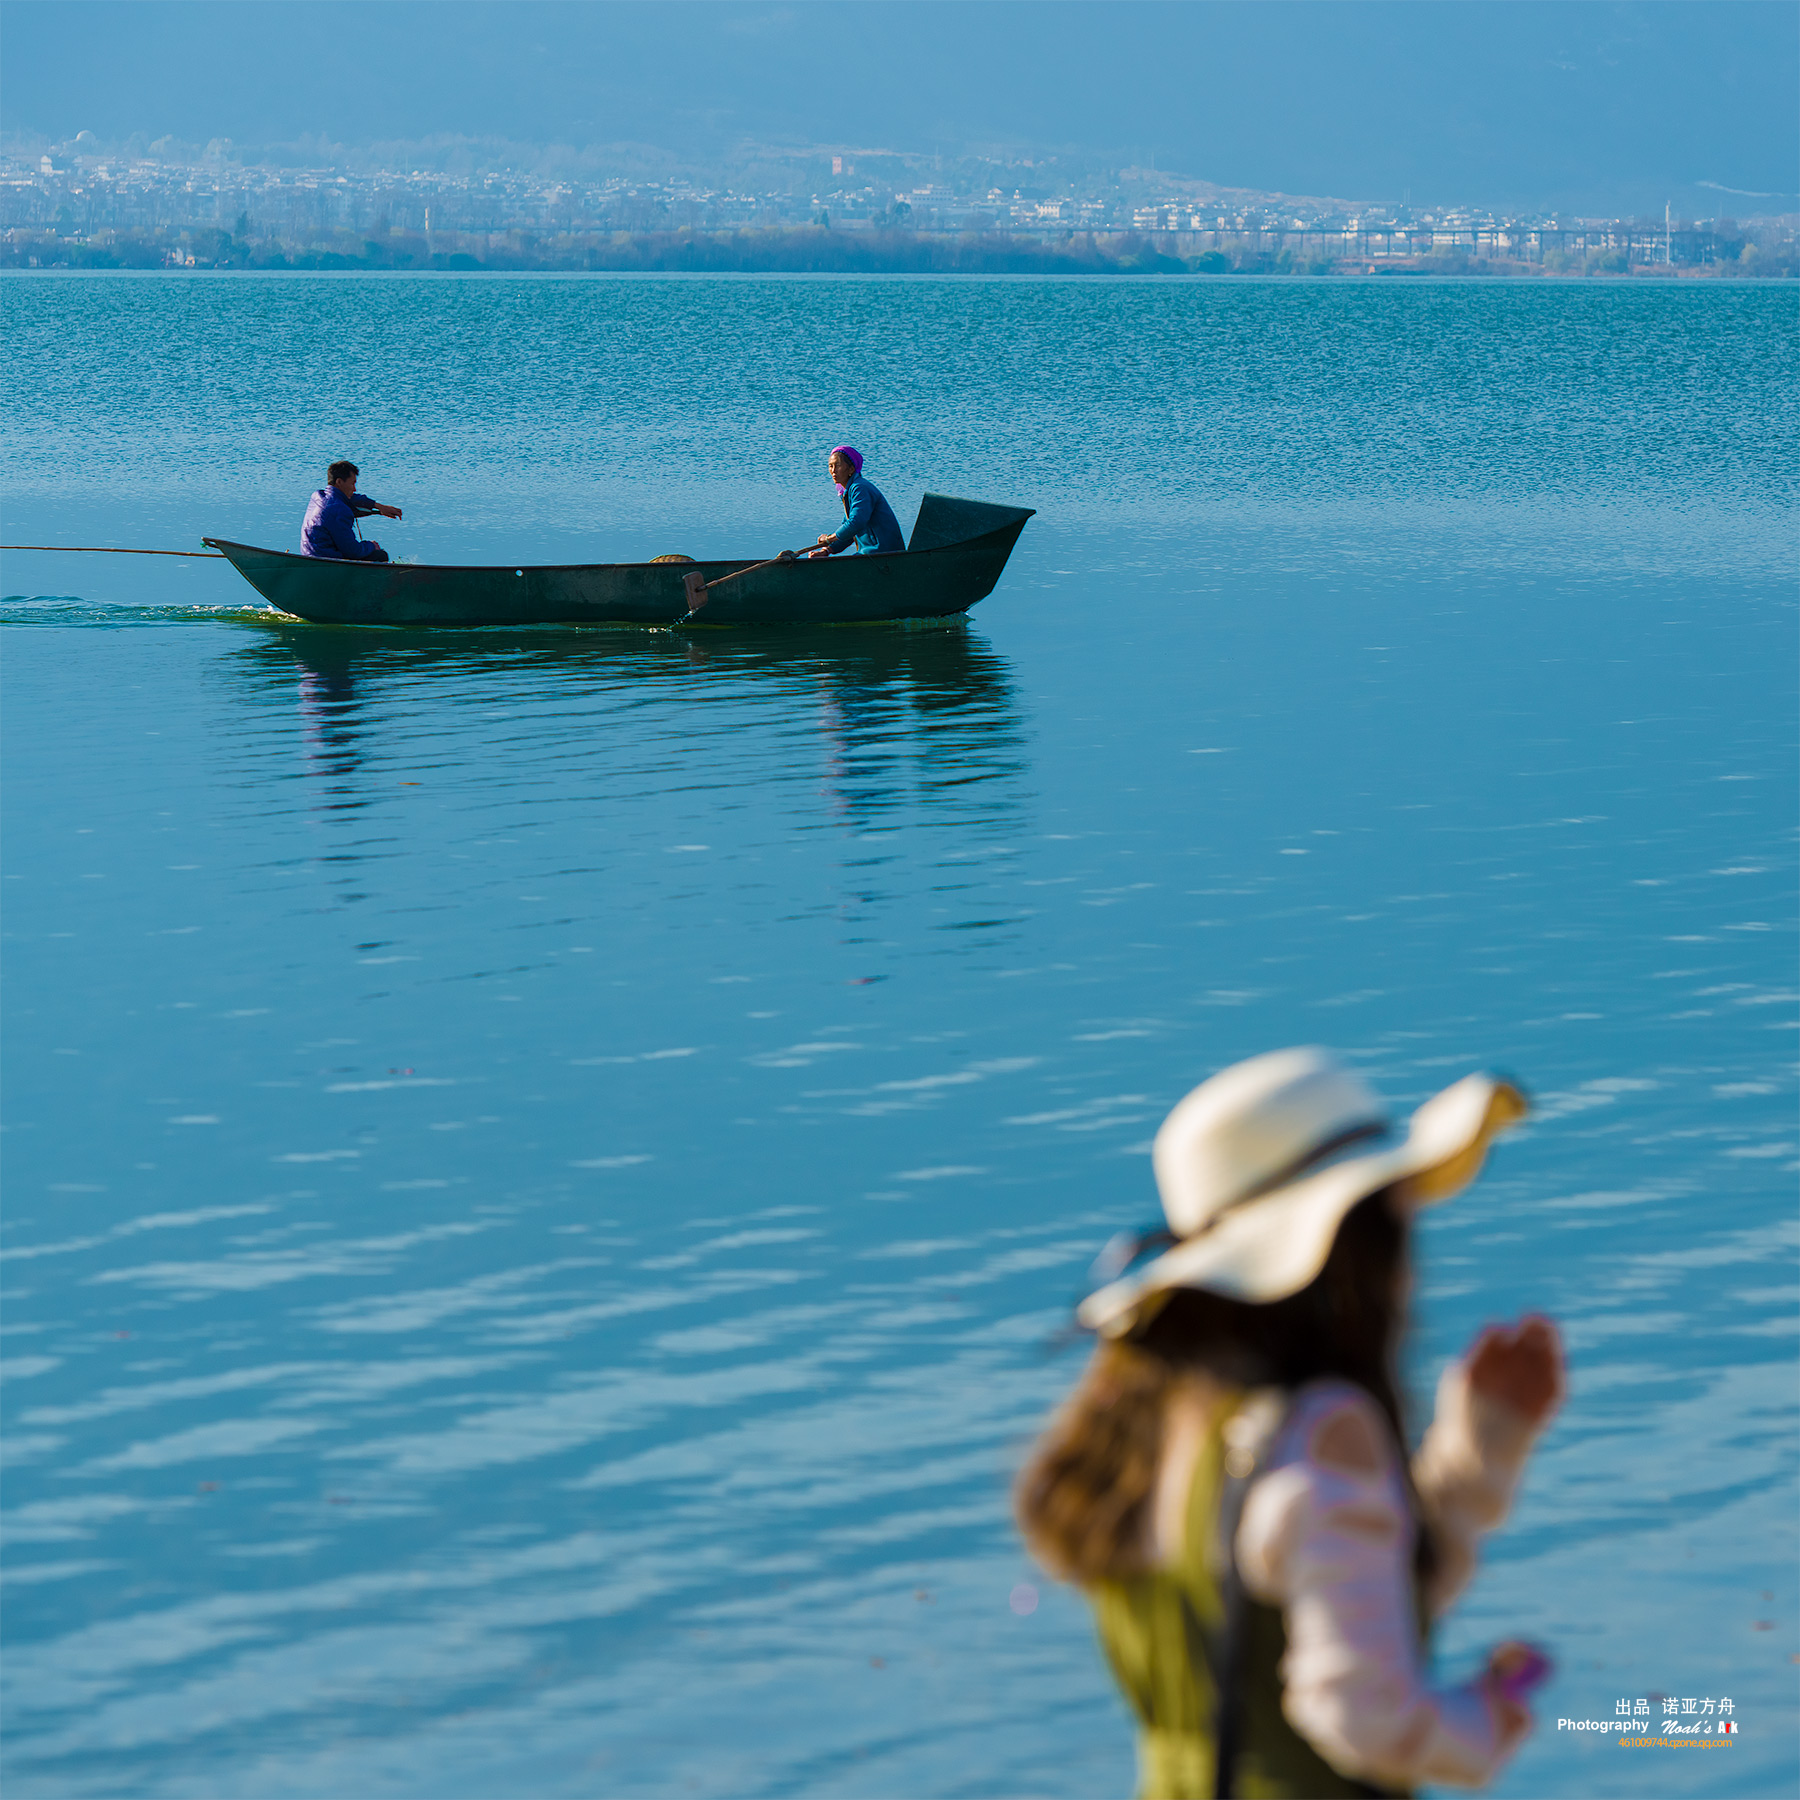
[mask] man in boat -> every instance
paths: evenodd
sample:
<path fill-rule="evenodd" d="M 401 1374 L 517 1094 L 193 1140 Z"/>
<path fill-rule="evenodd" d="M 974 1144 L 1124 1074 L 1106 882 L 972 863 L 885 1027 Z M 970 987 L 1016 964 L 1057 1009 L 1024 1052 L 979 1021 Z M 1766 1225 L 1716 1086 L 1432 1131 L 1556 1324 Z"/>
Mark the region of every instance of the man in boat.
<path fill-rule="evenodd" d="M 355 527 L 356 519 L 374 514 L 397 520 L 402 518 L 402 508 L 381 504 L 357 492 L 358 467 L 344 459 L 328 466 L 328 485 L 313 494 L 303 522 L 302 554 L 316 557 L 387 562 L 390 557 L 378 543 L 360 540 Z"/>
<path fill-rule="evenodd" d="M 862 475 L 863 459 L 858 450 L 842 444 L 831 451 L 828 467 L 845 511 L 845 523 L 837 533 L 820 533 L 817 548 L 807 554 L 814 558 L 846 553 L 866 555 L 899 552 L 905 547 L 903 534 L 891 507 L 879 490 Z"/>

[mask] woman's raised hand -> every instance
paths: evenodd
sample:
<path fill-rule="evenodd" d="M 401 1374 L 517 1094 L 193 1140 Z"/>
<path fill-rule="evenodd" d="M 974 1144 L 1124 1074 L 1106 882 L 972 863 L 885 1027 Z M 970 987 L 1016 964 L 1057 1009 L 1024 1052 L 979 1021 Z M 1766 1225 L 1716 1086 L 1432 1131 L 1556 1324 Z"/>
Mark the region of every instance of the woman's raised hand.
<path fill-rule="evenodd" d="M 1542 1424 L 1555 1412 L 1566 1392 L 1564 1353 L 1557 1327 L 1548 1317 L 1533 1314 L 1525 1316 L 1516 1326 L 1489 1326 L 1479 1333 L 1467 1356 L 1470 1388 L 1485 1397 L 1503 1403 L 1534 1425 Z"/>
<path fill-rule="evenodd" d="M 1519 1641 L 1508 1641 L 1494 1648 L 1478 1684 L 1488 1700 L 1503 1753 L 1507 1753 L 1530 1729 L 1532 1718 L 1528 1704 L 1532 1692 L 1554 1672 L 1549 1657 L 1535 1646 Z"/>

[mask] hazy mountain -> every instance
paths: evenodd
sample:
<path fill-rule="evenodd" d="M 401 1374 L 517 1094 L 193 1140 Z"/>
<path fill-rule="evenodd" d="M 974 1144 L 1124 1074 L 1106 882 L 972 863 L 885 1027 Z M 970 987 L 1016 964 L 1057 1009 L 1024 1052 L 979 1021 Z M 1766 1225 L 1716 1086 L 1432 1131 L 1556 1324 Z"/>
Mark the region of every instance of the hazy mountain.
<path fill-rule="evenodd" d="M 1297 194 L 1599 211 L 1778 211 L 1794 207 L 1800 182 L 1800 8 L 1735 0 L 1662 4 L 1362 3 L 1258 5 L 812 4 L 365 4 L 138 0 L 77 5 L 5 0 L 0 108 L 9 129 L 64 143 L 83 127 L 112 142 L 232 140 L 240 155 L 286 145 L 288 155 L 464 158 L 637 156 L 645 173 L 755 163 L 755 148 L 834 144 L 951 157 L 997 145 L 1016 157 L 1037 147 L 1075 162 L 1174 170 L 1230 187 Z"/>

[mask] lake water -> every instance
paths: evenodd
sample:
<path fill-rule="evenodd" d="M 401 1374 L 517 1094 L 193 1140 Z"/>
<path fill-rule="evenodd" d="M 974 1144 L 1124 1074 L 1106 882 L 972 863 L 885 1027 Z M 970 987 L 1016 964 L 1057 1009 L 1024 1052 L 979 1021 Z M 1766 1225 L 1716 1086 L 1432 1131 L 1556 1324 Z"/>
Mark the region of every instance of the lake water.
<path fill-rule="evenodd" d="M 1076 1597 L 1035 1575 L 1009 1522 L 1008 1481 L 1081 1356 L 1053 1343 L 1105 1237 L 1156 1214 L 1146 1144 L 1167 1106 L 1219 1065 L 1291 1041 L 1337 1045 L 1404 1106 L 1478 1065 L 1515 1072 L 1541 1104 L 1480 1185 L 1423 1226 L 1415 1387 L 1487 1319 L 1543 1307 L 1566 1325 L 1574 1393 L 1438 1654 L 1454 1674 L 1501 1634 L 1540 1638 L 1559 1658 L 1535 1737 L 1495 1790 L 1512 1796 L 1786 1795 L 1797 1782 L 1795 1499 L 1795 296 L 1777 285 L 176 277 L 2 280 L 5 540 L 194 547 L 202 532 L 286 546 L 331 457 L 407 516 L 370 534 L 426 562 L 767 554 L 832 522 L 823 451 L 848 436 L 907 524 L 925 488 L 1038 507 L 999 589 L 964 626 L 791 634 L 365 633 L 275 622 L 229 567 L 9 553 L 0 639 L 5 801 L 4 1770 L 9 1796 L 1092 1795 L 1129 1789 L 1133 1741 Z M 1662 1694 L 1733 1700 L 1741 1735 L 1728 1752 L 1631 1751 L 1554 1725 Z"/>

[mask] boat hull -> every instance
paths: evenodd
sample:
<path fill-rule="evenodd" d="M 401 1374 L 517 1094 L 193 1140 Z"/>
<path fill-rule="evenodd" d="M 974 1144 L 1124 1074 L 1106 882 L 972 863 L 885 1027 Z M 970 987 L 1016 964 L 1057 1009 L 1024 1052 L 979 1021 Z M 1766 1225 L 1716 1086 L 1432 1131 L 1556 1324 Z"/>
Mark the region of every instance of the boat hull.
<path fill-rule="evenodd" d="M 208 537 L 203 542 L 225 555 L 259 594 L 278 610 L 312 622 L 351 625 L 451 627 L 568 624 L 668 625 L 687 616 L 683 577 L 697 569 L 709 583 L 759 560 L 507 567 L 386 564 L 302 556 Z M 927 495 L 906 552 L 771 564 L 713 591 L 693 623 L 710 626 L 849 624 L 950 616 L 965 612 L 994 589 L 1031 510 Z"/>

